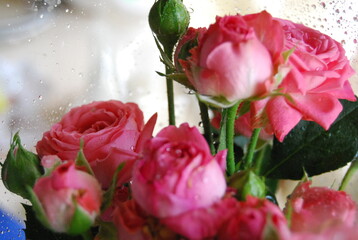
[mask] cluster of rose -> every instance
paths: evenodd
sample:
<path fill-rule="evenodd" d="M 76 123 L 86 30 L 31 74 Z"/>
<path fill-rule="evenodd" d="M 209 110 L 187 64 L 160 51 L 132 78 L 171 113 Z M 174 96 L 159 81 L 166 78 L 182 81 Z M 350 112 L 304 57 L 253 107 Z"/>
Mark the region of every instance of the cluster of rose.
<path fill-rule="evenodd" d="M 303 139 L 305 145 L 317 144 L 303 136 L 319 133 L 324 135 L 338 118 L 337 131 L 320 138 L 325 143 L 337 144 L 352 135 L 354 140 L 343 144 L 351 150 L 343 154 L 349 158 L 331 168 L 336 168 L 353 160 L 357 152 L 357 103 L 348 79 L 354 72 L 340 43 L 317 31 L 291 21 L 275 18 L 265 11 L 255 14 L 218 17 L 208 28 L 189 28 L 189 15 L 181 0 L 159 0 L 154 3 L 148 18 L 167 73 L 160 73 L 167 78 L 170 125 L 153 134 L 157 116 L 155 113 L 145 124 L 143 113 L 135 103 L 125 103 L 115 100 L 99 101 L 73 108 L 48 130 L 36 145 L 36 154 L 26 150 L 21 144 L 19 134 L 15 135 L 2 170 L 2 178 L 6 188 L 31 201 L 36 220 L 28 211 L 27 232 L 29 239 L 94 239 L 98 240 L 157 239 L 221 239 L 355 239 L 358 235 L 356 204 L 346 192 L 325 187 L 312 187 L 308 175 L 316 175 L 319 167 L 292 165 L 302 169 L 292 169 L 280 161 L 276 170 L 270 171 L 268 165 L 267 149 L 289 148 L 291 140 Z M 175 127 L 172 88 L 173 79 L 196 93 L 203 118 L 204 134 L 185 123 Z M 269 185 L 278 177 L 293 171 L 298 172 L 298 179 L 306 174 L 290 196 L 283 211 L 275 202 L 274 191 Z M 34 231 L 33 221 L 37 221 L 52 234 L 42 230 Z M 300 148 L 306 149 L 300 145 L 294 149 L 303 162 L 307 160 Z M 298 124 L 304 124 L 297 131 L 302 135 L 288 136 Z M 337 137 L 344 128 L 347 124 L 350 132 L 342 138 Z M 326 166 L 320 159 L 314 166 Z M 319 151 L 314 145 L 308 152 Z M 356 165 L 354 160 L 351 169 Z"/>

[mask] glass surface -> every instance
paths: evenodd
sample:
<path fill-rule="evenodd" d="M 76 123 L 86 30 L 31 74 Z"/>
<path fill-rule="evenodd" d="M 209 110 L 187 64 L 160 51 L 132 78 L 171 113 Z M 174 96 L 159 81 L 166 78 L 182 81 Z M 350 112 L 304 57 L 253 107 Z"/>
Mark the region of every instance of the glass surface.
<path fill-rule="evenodd" d="M 159 54 L 147 22 L 147 14 L 154 1 L 146 0 L 46 0 L 40 1 L 0 0 L 0 134 L 0 157 L 2 163 L 6 155 L 12 135 L 19 131 L 23 142 L 29 150 L 33 150 L 36 143 L 45 131 L 72 107 L 96 100 L 118 99 L 124 102 L 136 102 L 143 111 L 146 120 L 157 111 L 160 118 L 155 131 L 167 125 L 167 112 L 165 82 L 155 71 L 164 72 L 163 66 L 159 60 Z M 252 1 L 236 0 L 184 0 L 191 13 L 191 26 L 198 27 L 207 26 L 214 21 L 216 15 L 254 13 L 265 9 L 274 16 L 302 23 L 329 35 L 342 43 L 355 70 L 358 71 L 358 1 L 320 1 L 280 0 L 270 1 L 256 0 Z M 198 108 L 195 97 L 185 88 L 175 84 L 177 123 L 187 122 L 199 126 Z M 23 218 L 23 211 L 20 206 L 22 199 L 5 190 L 1 183 L 0 192 L 0 208 L 5 210 L 16 218 Z M 337 186 L 345 169 L 314 178 L 316 185 Z M 283 201 L 292 188 L 292 182 L 283 182 L 285 187 L 281 195 Z M 351 77 L 351 82 L 356 93 L 358 92 L 358 75 Z M 354 194 L 354 198 L 358 201 L 358 193 L 351 186 L 348 191 Z M 352 180 L 352 184 L 356 182 L 357 178 Z"/>

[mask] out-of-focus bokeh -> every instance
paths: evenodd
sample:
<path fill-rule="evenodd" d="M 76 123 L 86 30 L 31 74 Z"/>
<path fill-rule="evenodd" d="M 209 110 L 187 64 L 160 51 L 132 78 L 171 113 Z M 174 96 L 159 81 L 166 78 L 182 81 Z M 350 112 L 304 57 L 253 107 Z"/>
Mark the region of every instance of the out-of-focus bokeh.
<path fill-rule="evenodd" d="M 147 14 L 155 0 L 0 0 L 0 158 L 2 163 L 9 147 L 11 137 L 19 130 L 23 143 L 31 151 L 44 132 L 72 107 L 97 100 L 116 99 L 126 102 L 136 102 L 142 109 L 147 120 L 156 111 L 160 116 L 155 132 L 167 125 L 167 112 L 165 82 L 155 71 L 164 72 L 163 66 L 159 60 L 159 54 L 147 22 Z M 358 4 L 355 0 L 347 1 L 325 1 L 275 0 L 271 1 L 257 0 L 184 0 L 191 13 L 191 26 L 198 27 L 207 26 L 214 21 L 216 15 L 253 13 L 266 10 L 276 17 L 285 18 L 302 23 L 325 33 L 342 43 L 355 70 L 358 71 Z M 185 122 L 199 126 L 200 120 L 195 96 L 191 95 L 188 90 L 179 85 L 175 85 L 176 99 L 176 114 L 178 124 Z M 16 218 L 24 218 L 20 204 L 23 200 L 5 190 L 1 183 L 0 188 L 0 209 L 4 209 Z M 344 168 L 335 172 L 315 178 L 315 184 L 335 187 L 340 183 Z M 290 182 L 283 182 L 282 203 L 294 185 Z M 358 75 L 350 78 L 354 89 L 358 92 Z M 358 192 L 351 187 L 349 191 L 357 198 Z"/>

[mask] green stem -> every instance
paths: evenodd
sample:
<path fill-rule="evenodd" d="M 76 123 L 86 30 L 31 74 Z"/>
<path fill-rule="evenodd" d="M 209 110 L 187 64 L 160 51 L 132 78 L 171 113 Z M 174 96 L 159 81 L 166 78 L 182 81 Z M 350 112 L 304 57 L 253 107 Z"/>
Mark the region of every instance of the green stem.
<path fill-rule="evenodd" d="M 351 164 L 344 177 L 339 188 L 340 191 L 344 191 L 346 187 L 356 171 L 358 170 L 358 160 L 356 157 L 351 163 Z"/>
<path fill-rule="evenodd" d="M 169 124 L 170 125 L 175 125 L 175 112 L 174 99 L 174 95 L 173 80 L 168 78 L 166 78 L 167 96 L 168 106 Z M 171 48 L 165 48 L 164 50 L 167 56 L 170 60 L 172 59 L 172 55 L 173 47 L 169 47 Z M 168 75 L 172 73 L 172 71 L 170 68 L 166 67 L 166 75 Z"/>
<path fill-rule="evenodd" d="M 211 126 L 208 112 L 208 108 L 206 104 L 198 100 L 200 109 L 200 113 L 204 130 L 204 135 L 209 145 L 210 149 L 212 155 L 215 155 L 215 148 L 213 144 L 213 139 Z"/>
<path fill-rule="evenodd" d="M 259 136 L 261 128 L 257 128 L 255 129 L 254 129 L 252 134 L 248 148 L 248 150 L 246 155 L 244 158 L 244 165 L 245 169 L 247 169 L 251 167 L 252 165 L 253 158 L 255 150 Z"/>
<path fill-rule="evenodd" d="M 239 106 L 240 102 L 238 102 L 227 110 L 227 116 L 226 137 L 226 143 L 228 151 L 227 154 L 227 171 L 230 177 L 235 171 L 235 163 L 234 144 L 234 140 L 235 128 L 234 130 L 238 106 Z"/>
<path fill-rule="evenodd" d="M 258 155 L 256 159 L 255 158 L 254 168 L 254 172 L 259 175 L 261 175 L 261 170 L 264 158 L 266 153 L 267 153 L 268 148 L 267 146 L 263 148 L 258 152 Z"/>

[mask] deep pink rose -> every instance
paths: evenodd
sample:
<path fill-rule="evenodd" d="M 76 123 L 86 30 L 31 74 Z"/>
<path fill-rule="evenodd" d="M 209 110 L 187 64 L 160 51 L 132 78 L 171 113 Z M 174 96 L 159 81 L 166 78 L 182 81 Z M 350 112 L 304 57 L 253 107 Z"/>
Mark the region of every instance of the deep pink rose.
<path fill-rule="evenodd" d="M 67 162 L 56 167 L 50 175 L 38 179 L 34 186 L 34 191 L 45 212 L 48 221 L 52 229 L 57 232 L 67 232 L 72 228 L 74 223 L 72 222 L 75 211 L 80 211 L 88 221 L 93 223 L 100 211 L 101 199 L 102 194 L 100 186 L 96 179 L 91 175 L 86 172 L 76 169 L 74 162 Z"/>
<path fill-rule="evenodd" d="M 188 211 L 176 216 L 160 219 L 164 224 L 174 231 L 187 238 L 193 240 L 199 240 L 214 237 L 218 234 L 218 230 L 222 227 L 223 223 L 232 215 L 231 212 L 236 208 L 237 200 L 233 198 L 225 198 L 206 208 L 199 208 L 192 211 Z"/>
<path fill-rule="evenodd" d="M 52 126 L 50 131 L 45 132 L 42 139 L 36 144 L 36 149 L 40 157 L 47 155 L 57 155 L 61 160 L 75 159 L 80 148 L 80 140 L 84 141 L 83 151 L 93 170 L 97 178 L 101 183 L 103 188 L 107 188 L 111 182 L 114 172 L 120 163 L 125 162 L 126 163 L 120 174 L 118 181 L 120 184 L 129 180 L 134 160 L 137 156 L 136 145 L 144 126 L 143 121 L 143 114 L 136 104 L 132 103 L 123 103 L 119 101 L 112 100 L 108 101 L 95 102 L 71 109 L 60 121 Z"/>
<path fill-rule="evenodd" d="M 232 209 L 231 214 L 227 221 L 223 223 L 223 227 L 219 230 L 218 239 L 221 240 L 257 240 L 266 239 L 266 234 L 271 234 L 274 232 L 278 239 L 289 239 L 289 231 L 285 217 L 280 209 L 276 205 L 265 199 L 259 199 L 248 195 L 246 201 L 241 202 L 237 202 L 236 206 Z"/>
<path fill-rule="evenodd" d="M 297 186 L 290 197 L 286 205 L 285 211 L 291 214 L 291 230 L 295 232 L 306 232 L 319 233 L 331 228 L 344 226 L 349 227 L 353 226 L 356 218 L 356 203 L 343 191 L 338 191 L 325 187 L 310 187 L 311 182 L 307 181 Z"/>
<path fill-rule="evenodd" d="M 198 46 L 194 48 L 190 51 L 192 55 L 187 61 L 180 61 L 189 80 L 199 94 L 217 99 L 223 98 L 230 103 L 255 96 L 265 93 L 267 89 L 272 83 L 274 74 L 276 74 L 278 65 L 282 59 L 281 53 L 283 46 L 283 40 L 284 38 L 282 29 L 277 21 L 273 19 L 269 13 L 264 11 L 258 14 L 249 15 L 243 17 L 239 15 L 221 17 L 217 17 L 215 23 L 209 26 L 207 30 L 198 40 Z"/>
<path fill-rule="evenodd" d="M 161 130 L 155 137 L 148 141 L 143 155 L 143 159 L 137 161 L 133 173 L 132 191 L 133 197 L 144 210 L 150 214 L 160 218 L 173 216 L 199 208 L 210 206 L 224 195 L 226 187 L 225 177 L 223 172 L 225 167 L 226 155 L 226 150 L 219 152 L 214 158 L 210 152 L 209 147 L 205 139 L 195 127 L 191 127 L 187 124 L 183 124 L 179 127 L 169 126 Z"/>
<path fill-rule="evenodd" d="M 117 202 L 117 203 L 114 209 L 113 216 L 113 221 L 117 229 L 118 239 L 122 239 L 141 240 L 148 239 L 143 231 L 144 226 L 147 224 L 146 219 L 146 214 L 138 205 L 133 199 L 122 202 Z"/>
<path fill-rule="evenodd" d="M 115 208 L 122 203 L 125 202 L 131 198 L 130 194 L 130 190 L 128 186 L 123 185 L 118 187 L 117 187 L 113 195 L 112 201 L 110 206 L 102 212 L 100 217 L 101 219 L 102 220 L 106 222 L 112 222 L 113 220 L 113 216 Z"/>
<path fill-rule="evenodd" d="M 324 129 L 328 129 L 335 120 L 341 111 L 342 107 L 338 99 L 346 99 L 351 101 L 355 101 L 355 97 L 348 80 L 354 73 L 346 56 L 341 44 L 324 34 L 300 24 L 296 24 L 287 20 L 277 19 L 281 25 L 286 37 L 285 42 L 285 50 L 294 50 L 288 60 L 290 71 L 278 87 L 282 93 L 289 95 L 293 102 L 284 96 L 276 96 L 260 101 L 254 102 L 251 109 L 253 125 L 263 125 L 262 118 L 267 118 L 276 137 L 281 141 L 300 120 L 314 121 L 321 125 Z"/>

